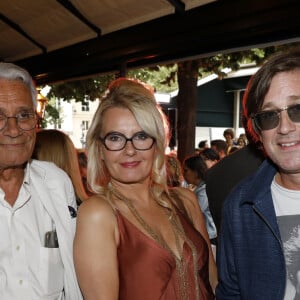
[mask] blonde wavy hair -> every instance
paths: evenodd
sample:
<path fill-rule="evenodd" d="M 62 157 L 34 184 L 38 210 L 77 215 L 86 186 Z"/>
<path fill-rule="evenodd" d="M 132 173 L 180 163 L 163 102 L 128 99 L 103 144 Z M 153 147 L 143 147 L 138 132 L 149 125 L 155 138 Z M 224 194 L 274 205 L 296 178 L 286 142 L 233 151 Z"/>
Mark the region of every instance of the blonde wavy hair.
<path fill-rule="evenodd" d="M 156 102 L 153 90 L 141 82 L 130 78 L 118 78 L 111 83 L 100 101 L 87 134 L 88 163 L 87 172 L 87 180 L 94 193 L 108 196 L 108 188 L 111 178 L 109 173 L 101 156 L 103 144 L 100 140 L 100 136 L 102 129 L 102 124 L 103 116 L 109 108 L 118 107 L 127 109 L 133 114 L 142 130 L 155 139 L 156 155 L 153 163 L 152 172 L 152 184 L 151 188 L 155 198 L 159 199 L 162 193 L 167 191 L 165 163 L 165 150 L 169 142 L 169 128 L 167 120 L 160 107 Z"/>
<path fill-rule="evenodd" d="M 70 137 L 61 131 L 53 129 L 46 130 L 42 130 L 37 132 L 36 138 L 36 142 L 32 157 L 32 158 L 45 161 L 52 162 L 60 168 L 64 170 L 69 176 L 72 182 L 75 191 L 76 197 L 82 201 L 86 200 L 88 196 L 85 191 L 80 172 L 79 162 L 78 160 L 77 151 Z"/>

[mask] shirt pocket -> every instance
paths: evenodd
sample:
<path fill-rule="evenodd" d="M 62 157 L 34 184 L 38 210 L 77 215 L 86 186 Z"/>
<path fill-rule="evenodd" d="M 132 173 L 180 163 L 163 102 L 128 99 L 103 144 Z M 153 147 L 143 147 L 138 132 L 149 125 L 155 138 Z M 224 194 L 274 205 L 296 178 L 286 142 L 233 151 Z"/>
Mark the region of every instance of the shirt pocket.
<path fill-rule="evenodd" d="M 39 269 L 41 286 L 45 295 L 55 295 L 61 293 L 64 287 L 64 270 L 59 248 L 50 248 L 40 247 L 40 267 Z"/>

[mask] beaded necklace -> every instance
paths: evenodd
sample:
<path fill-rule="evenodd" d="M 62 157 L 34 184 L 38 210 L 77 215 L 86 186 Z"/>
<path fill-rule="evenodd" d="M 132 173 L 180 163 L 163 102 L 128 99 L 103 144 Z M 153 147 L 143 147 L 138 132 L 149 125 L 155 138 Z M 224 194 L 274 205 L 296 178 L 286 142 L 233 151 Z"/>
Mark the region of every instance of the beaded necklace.
<path fill-rule="evenodd" d="M 140 224 L 147 233 L 159 244 L 171 254 L 174 259 L 176 263 L 176 268 L 178 285 L 177 285 L 181 298 L 181 299 L 188 300 L 188 292 L 189 287 L 187 279 L 187 264 L 184 259 L 178 257 L 162 237 L 155 232 L 151 227 L 143 218 L 139 213 L 133 204 L 131 199 L 129 199 L 123 195 L 112 186 L 112 184 L 109 184 L 109 189 L 113 195 L 124 202 L 132 214 Z M 172 213 L 167 209 L 164 211 L 168 214 L 168 219 L 172 228 L 172 230 L 175 236 L 175 241 L 178 252 L 181 256 L 181 250 L 179 236 L 186 242 L 191 249 L 192 253 L 194 269 L 194 275 L 196 294 L 196 299 L 199 300 L 200 298 L 198 279 L 197 265 L 198 259 L 197 251 L 194 245 L 186 236 L 184 230 L 180 221 L 176 213 Z"/>

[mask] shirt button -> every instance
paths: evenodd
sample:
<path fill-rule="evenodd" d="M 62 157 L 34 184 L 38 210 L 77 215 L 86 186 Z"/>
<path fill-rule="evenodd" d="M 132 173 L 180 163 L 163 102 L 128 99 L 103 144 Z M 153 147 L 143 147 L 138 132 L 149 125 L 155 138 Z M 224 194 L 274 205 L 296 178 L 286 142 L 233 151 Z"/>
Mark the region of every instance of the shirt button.
<path fill-rule="evenodd" d="M 16 250 L 19 251 L 20 250 L 20 246 L 18 246 L 20 245 L 16 246 Z"/>
<path fill-rule="evenodd" d="M 19 280 L 19 284 L 22 285 L 23 284 L 23 280 Z"/>

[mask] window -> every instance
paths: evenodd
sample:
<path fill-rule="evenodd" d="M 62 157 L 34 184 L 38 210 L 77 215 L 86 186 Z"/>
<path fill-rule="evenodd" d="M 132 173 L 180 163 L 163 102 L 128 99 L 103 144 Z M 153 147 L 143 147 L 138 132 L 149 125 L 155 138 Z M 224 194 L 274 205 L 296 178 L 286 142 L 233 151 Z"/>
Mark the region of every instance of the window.
<path fill-rule="evenodd" d="M 81 127 L 82 131 L 90 129 L 89 128 L 89 121 L 83 120 L 82 119 Z"/>
<path fill-rule="evenodd" d="M 90 111 L 89 103 L 90 102 L 85 100 L 83 101 L 82 102 L 82 108 L 81 106 L 82 111 Z"/>

